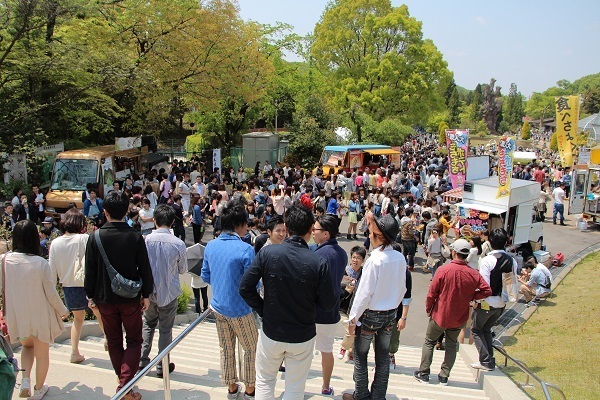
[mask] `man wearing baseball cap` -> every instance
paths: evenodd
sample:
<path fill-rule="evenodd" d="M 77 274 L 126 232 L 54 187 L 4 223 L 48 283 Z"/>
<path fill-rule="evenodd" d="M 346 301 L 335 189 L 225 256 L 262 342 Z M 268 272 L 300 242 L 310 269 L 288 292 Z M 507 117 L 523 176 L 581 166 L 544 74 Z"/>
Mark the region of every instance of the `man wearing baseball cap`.
<path fill-rule="evenodd" d="M 426 311 L 430 318 L 423 347 L 420 368 L 412 374 L 420 383 L 428 383 L 434 348 L 440 335 L 444 332 L 446 339 L 445 355 L 438 378 L 440 385 L 447 385 L 450 372 L 456 359 L 458 335 L 467 322 L 470 310 L 469 306 L 470 302 L 488 297 L 492 292 L 489 286 L 478 272 L 468 266 L 466 262 L 471 246 L 466 239 L 457 239 L 451 246 L 452 261 L 440 267 L 433 278 L 426 299 Z"/>

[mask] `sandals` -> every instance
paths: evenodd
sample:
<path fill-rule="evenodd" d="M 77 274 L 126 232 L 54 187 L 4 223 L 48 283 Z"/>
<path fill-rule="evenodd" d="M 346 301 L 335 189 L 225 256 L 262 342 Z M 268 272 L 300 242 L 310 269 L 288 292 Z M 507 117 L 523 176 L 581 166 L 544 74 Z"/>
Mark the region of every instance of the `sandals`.
<path fill-rule="evenodd" d="M 71 363 L 78 364 L 84 361 L 86 357 L 80 354 L 71 354 L 70 361 Z"/>

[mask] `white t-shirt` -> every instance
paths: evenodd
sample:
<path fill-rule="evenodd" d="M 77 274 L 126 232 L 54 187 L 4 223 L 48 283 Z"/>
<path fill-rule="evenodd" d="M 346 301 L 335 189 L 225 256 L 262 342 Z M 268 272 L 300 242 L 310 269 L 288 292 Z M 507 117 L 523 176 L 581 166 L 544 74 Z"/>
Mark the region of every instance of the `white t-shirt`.
<path fill-rule="evenodd" d="M 563 204 L 563 202 L 565 198 L 565 194 L 564 190 L 560 187 L 558 187 L 553 190 L 552 194 L 554 198 L 554 203 L 557 204 Z"/>
<path fill-rule="evenodd" d="M 153 220 L 148 222 L 144 222 L 141 218 L 153 218 L 154 209 L 150 208 L 146 211 L 143 207 L 139 212 L 140 220 L 140 229 L 142 230 L 155 228 L 155 224 Z"/>

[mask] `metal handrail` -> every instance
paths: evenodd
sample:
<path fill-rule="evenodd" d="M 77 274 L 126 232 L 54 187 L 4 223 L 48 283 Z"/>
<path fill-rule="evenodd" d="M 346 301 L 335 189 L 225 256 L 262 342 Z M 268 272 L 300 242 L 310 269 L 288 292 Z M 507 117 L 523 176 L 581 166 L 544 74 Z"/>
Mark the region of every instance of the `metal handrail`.
<path fill-rule="evenodd" d="M 170 386 L 170 377 L 168 357 L 167 357 L 172 350 L 192 331 L 210 315 L 214 311 L 209 307 L 178 336 L 144 368 L 135 375 L 134 378 L 125 385 L 110 400 L 119 400 L 127 394 L 139 380 L 146 376 L 153 367 L 161 361 L 163 362 L 164 399 L 169 400 L 171 399 Z"/>
<path fill-rule="evenodd" d="M 525 384 L 528 385 L 529 383 L 529 377 L 533 378 L 541 387 L 544 395 L 547 400 L 551 400 L 552 398 L 549 392 L 548 388 L 552 388 L 556 390 L 561 396 L 563 400 L 566 400 L 566 397 L 562 390 L 557 386 L 553 384 L 543 381 L 532 372 L 528 368 L 524 362 L 509 355 L 504 348 L 503 344 L 497 339 L 494 339 L 493 344 L 494 349 L 500 353 L 505 357 L 505 361 L 504 366 L 507 367 L 507 361 L 510 359 L 520 370 L 526 374 L 526 380 Z"/>

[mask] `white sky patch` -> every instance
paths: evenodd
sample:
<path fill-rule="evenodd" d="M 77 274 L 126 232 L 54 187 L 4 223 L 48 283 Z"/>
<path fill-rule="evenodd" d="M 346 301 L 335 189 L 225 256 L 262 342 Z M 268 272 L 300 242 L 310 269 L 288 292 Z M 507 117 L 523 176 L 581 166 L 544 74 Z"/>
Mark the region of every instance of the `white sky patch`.
<path fill-rule="evenodd" d="M 486 23 L 486 19 L 482 16 L 477 16 L 474 18 L 475 22 L 476 22 L 481 25 L 485 25 Z"/>

